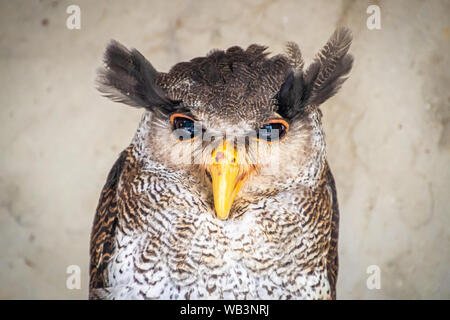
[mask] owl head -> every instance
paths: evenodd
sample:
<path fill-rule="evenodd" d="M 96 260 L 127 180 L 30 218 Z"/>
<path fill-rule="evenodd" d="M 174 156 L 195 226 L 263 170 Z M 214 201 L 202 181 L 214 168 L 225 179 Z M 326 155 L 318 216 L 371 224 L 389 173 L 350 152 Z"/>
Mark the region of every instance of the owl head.
<path fill-rule="evenodd" d="M 265 47 L 254 44 L 245 49 L 235 46 L 224 51 L 214 50 L 205 56 L 176 64 L 167 73 L 159 72 L 135 49 L 129 50 L 114 40 L 107 47 L 104 59 L 104 66 L 99 70 L 98 89 L 111 100 L 146 109 L 133 142 L 142 161 L 151 160 L 173 170 L 179 170 L 197 179 L 203 188 L 211 194 L 215 214 L 220 219 L 228 219 L 236 198 L 253 199 L 269 192 L 277 192 L 298 186 L 315 187 L 326 161 L 326 151 L 319 106 L 337 92 L 352 67 L 353 57 L 347 53 L 352 39 L 349 30 L 342 28 L 336 30 L 310 66 L 305 71 L 301 52 L 296 44 L 288 42 L 286 54 L 269 57 Z"/>

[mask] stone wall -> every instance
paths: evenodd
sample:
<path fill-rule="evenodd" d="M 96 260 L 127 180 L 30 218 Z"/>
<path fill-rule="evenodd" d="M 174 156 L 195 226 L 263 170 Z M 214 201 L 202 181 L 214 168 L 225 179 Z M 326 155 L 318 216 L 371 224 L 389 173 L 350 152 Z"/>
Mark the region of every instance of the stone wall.
<path fill-rule="evenodd" d="M 450 298 L 449 204 L 450 162 L 450 55 L 450 1 L 251 1 L 76 1 L 81 9 L 81 30 L 69 30 L 66 26 L 68 1 L 2 1 L 0 7 L 0 187 L 0 298 L 87 298 L 89 233 L 99 194 L 108 172 L 120 151 L 128 145 L 137 126 L 142 111 L 109 102 L 94 89 L 95 70 L 100 65 L 105 46 L 111 38 L 138 49 L 161 71 L 167 71 L 174 63 L 206 54 L 210 49 L 255 43 L 267 45 L 273 53 L 282 52 L 286 40 L 299 43 L 308 64 L 338 25 L 346 25 L 353 31 L 354 41 L 351 50 L 355 57 L 354 69 L 339 94 L 322 105 L 330 163 L 336 179 L 341 212 L 340 245 L 340 270 L 338 284 L 338 299 L 417 298 Z M 66 267 L 78 264 L 82 272 L 81 290 L 67 290 L 66 285 Z M 368 30 L 366 7 L 375 3 L 381 7 L 381 30 Z M 377 265 L 381 272 L 381 290 L 369 290 L 366 285 L 367 267 Z"/>

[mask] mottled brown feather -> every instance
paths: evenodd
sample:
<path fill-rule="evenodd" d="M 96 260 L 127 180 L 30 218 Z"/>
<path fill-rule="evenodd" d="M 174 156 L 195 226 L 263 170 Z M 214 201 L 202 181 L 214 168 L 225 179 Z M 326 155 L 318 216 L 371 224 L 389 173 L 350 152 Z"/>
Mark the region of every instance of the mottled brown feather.
<path fill-rule="evenodd" d="M 114 251 L 114 235 L 118 217 L 117 194 L 117 186 L 128 156 L 130 150 L 126 149 L 119 156 L 109 173 L 105 184 L 101 193 L 93 224 L 91 233 L 90 252 L 90 288 L 103 288 L 106 284 L 106 268 Z"/>
<path fill-rule="evenodd" d="M 339 265 L 338 260 L 338 247 L 339 225 L 339 210 L 337 194 L 335 182 L 333 175 L 327 163 L 326 175 L 327 183 L 331 191 L 331 206 L 332 213 L 331 224 L 331 238 L 329 246 L 330 246 L 327 259 L 327 265 L 328 277 L 332 291 L 331 293 L 332 299 L 336 299 L 336 286 L 338 274 Z"/>

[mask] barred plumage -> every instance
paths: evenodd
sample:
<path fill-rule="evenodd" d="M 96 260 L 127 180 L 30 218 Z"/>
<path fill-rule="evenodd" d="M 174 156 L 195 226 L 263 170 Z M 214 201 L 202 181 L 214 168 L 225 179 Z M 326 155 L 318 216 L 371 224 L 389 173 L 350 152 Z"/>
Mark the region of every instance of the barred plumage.
<path fill-rule="evenodd" d="M 334 34 L 316 62 L 321 65 L 318 77 L 301 77 L 301 86 L 296 85 L 304 63 L 297 45 L 289 44 L 289 56 L 280 55 L 269 58 L 265 47 L 253 45 L 245 50 L 235 46 L 225 51 L 213 51 L 205 57 L 178 64 L 167 73 L 159 73 L 135 50 L 130 51 L 116 42 L 111 43 L 105 56 L 105 69 L 101 71 L 99 80 L 102 89 L 111 99 L 146 109 L 136 134 L 129 147 L 122 152 L 110 172 L 100 198 L 91 235 L 90 298 L 161 299 L 335 299 L 338 264 L 337 246 L 339 214 L 335 183 L 327 162 L 324 136 L 321 124 L 321 113 L 316 103 L 299 104 L 322 92 L 334 92 L 351 66 L 337 67 L 341 58 L 346 57 L 350 40 L 348 31 L 341 30 Z M 203 132 L 189 141 L 179 141 L 170 120 L 175 116 L 181 117 L 188 123 L 201 123 Z M 255 130 L 268 123 L 286 126 L 285 135 L 269 143 L 256 136 L 245 136 L 251 128 Z M 233 181 L 235 191 L 229 210 L 218 206 L 218 198 L 225 196 L 215 186 Z M 222 181 L 220 177 L 228 172 L 224 169 L 240 168 L 235 178 Z M 210 132 L 221 139 L 203 139 Z M 236 142 L 243 134 L 246 138 L 241 146 Z M 344 58 L 345 65 L 352 58 Z M 326 61 L 333 56 L 333 62 Z M 297 70 L 293 78 L 293 68 Z"/>

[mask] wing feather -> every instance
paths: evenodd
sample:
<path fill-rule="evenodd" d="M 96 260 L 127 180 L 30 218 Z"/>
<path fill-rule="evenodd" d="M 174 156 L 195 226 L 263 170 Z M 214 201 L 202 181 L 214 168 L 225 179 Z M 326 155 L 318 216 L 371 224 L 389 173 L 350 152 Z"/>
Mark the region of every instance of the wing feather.
<path fill-rule="evenodd" d="M 105 184 L 101 193 L 95 216 L 91 234 L 90 251 L 90 291 L 107 286 L 106 279 L 106 271 L 107 267 L 115 248 L 114 242 L 118 216 L 117 193 L 117 186 L 128 156 L 129 150 L 127 149 L 122 152 L 110 171 Z"/>
<path fill-rule="evenodd" d="M 336 285 L 338 273 L 338 245 L 339 223 L 339 212 L 337 195 L 335 183 L 334 178 L 327 164 L 327 172 L 326 176 L 327 182 L 327 188 L 330 193 L 332 214 L 331 221 L 331 236 L 330 245 L 327 258 L 327 267 L 328 279 L 330 283 L 332 299 L 336 299 Z"/>

